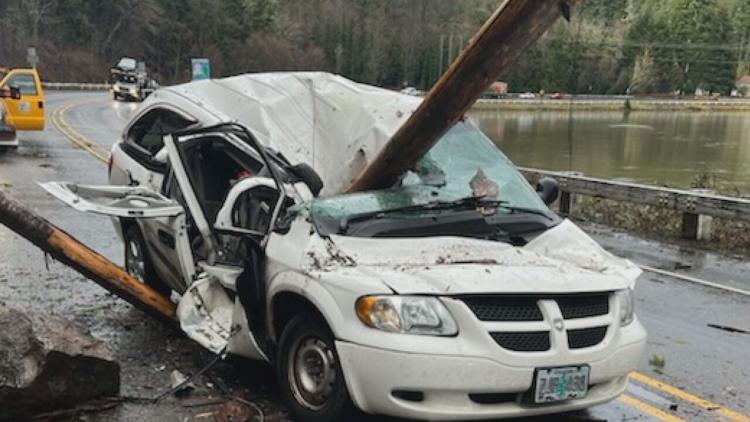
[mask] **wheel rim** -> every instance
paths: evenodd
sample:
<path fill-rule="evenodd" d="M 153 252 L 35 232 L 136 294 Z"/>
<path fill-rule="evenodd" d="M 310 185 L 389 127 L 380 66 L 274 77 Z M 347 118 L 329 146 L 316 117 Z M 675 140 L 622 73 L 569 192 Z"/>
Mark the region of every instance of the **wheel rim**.
<path fill-rule="evenodd" d="M 133 276 L 143 282 L 145 281 L 145 260 L 139 243 L 135 239 L 130 239 L 126 246 L 126 270 Z"/>
<path fill-rule="evenodd" d="M 336 358 L 332 349 L 320 338 L 316 336 L 308 336 L 300 339 L 294 344 L 289 355 L 288 380 L 295 398 L 301 405 L 311 410 L 316 411 L 323 409 L 328 403 L 333 392 L 337 374 Z"/>

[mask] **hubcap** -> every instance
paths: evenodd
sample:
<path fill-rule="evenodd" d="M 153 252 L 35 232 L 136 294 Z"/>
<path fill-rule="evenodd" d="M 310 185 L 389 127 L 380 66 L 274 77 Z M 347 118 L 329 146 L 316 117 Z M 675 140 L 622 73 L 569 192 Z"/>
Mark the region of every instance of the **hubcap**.
<path fill-rule="evenodd" d="M 136 240 L 130 239 L 126 246 L 126 270 L 133 276 L 143 282 L 145 279 L 145 262 L 143 257 L 143 253 L 140 248 L 140 246 Z"/>
<path fill-rule="evenodd" d="M 321 339 L 315 336 L 310 336 L 299 339 L 293 346 L 289 356 L 288 375 L 289 383 L 296 400 L 306 408 L 316 411 L 324 408 L 330 398 L 333 391 L 337 373 L 335 356 L 332 349 Z"/>

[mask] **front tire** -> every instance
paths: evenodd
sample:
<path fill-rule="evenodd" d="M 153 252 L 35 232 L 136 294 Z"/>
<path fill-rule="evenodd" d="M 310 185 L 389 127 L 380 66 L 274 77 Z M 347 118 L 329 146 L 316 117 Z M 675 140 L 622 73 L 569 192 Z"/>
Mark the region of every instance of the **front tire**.
<path fill-rule="evenodd" d="M 168 297 L 172 290 L 162 282 L 157 275 L 154 269 L 147 249 L 145 240 L 138 225 L 134 223 L 126 225 L 124 232 L 125 254 L 125 267 L 128 273 L 130 274 L 163 295 Z"/>
<path fill-rule="evenodd" d="M 277 362 L 277 379 L 281 395 L 291 414 L 293 420 L 301 422 L 329 422 L 347 420 L 354 412 L 354 407 L 349 396 L 332 334 L 326 325 L 318 318 L 310 314 L 302 314 L 295 317 L 285 326 L 279 344 L 279 350 Z"/>

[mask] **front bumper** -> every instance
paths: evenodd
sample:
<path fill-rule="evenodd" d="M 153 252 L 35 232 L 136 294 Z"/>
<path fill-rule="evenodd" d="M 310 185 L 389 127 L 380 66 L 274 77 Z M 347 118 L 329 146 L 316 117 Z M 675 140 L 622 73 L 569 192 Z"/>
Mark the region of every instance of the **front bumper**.
<path fill-rule="evenodd" d="M 342 341 L 337 341 L 337 349 L 351 397 L 359 408 L 369 413 L 409 418 L 436 420 L 466 420 L 528 416 L 573 411 L 613 400 L 623 392 L 627 383 L 627 374 L 635 369 L 645 347 L 646 335 L 641 325 L 636 321 L 629 326 L 620 330 L 623 335 L 607 346 L 608 354 L 595 360 L 586 360 L 582 355 L 579 364 L 587 364 L 591 366 L 589 392 L 585 398 L 548 405 L 524 404 L 523 395 L 531 389 L 535 367 L 558 366 L 555 356 L 548 356 L 542 360 L 535 360 L 527 366 L 511 364 L 485 356 L 462 356 L 421 353 L 410 353 L 359 345 Z M 394 396 L 393 391 L 422 392 L 421 401 L 412 401 Z M 477 400 L 475 394 L 485 397 L 504 397 L 489 403 L 484 400 Z M 567 361 L 558 365 L 567 366 Z"/>
<path fill-rule="evenodd" d="M 2 123 L 0 123 L 0 146 L 11 146 L 13 147 L 18 146 L 18 141 L 16 131 L 12 126 Z"/>
<path fill-rule="evenodd" d="M 112 92 L 122 98 L 138 100 L 140 99 L 140 93 L 138 89 L 134 86 L 130 85 L 121 85 L 115 84 L 112 88 Z"/>

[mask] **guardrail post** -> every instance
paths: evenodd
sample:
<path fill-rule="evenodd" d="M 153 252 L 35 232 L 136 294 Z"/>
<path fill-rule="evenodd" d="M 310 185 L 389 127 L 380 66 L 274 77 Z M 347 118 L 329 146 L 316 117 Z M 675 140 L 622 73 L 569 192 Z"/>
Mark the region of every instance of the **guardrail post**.
<path fill-rule="evenodd" d="M 578 195 L 567 190 L 564 188 L 568 185 L 565 180 L 559 180 L 560 186 L 560 190 L 561 190 L 559 199 L 558 208 L 559 213 L 568 216 L 572 214 L 578 202 Z M 566 176 L 581 176 L 584 174 L 580 172 L 574 172 L 560 172 L 561 175 Z"/>
<path fill-rule="evenodd" d="M 708 241 L 711 239 L 712 231 L 712 217 L 707 215 L 702 215 L 690 212 L 684 212 L 682 215 L 682 224 L 681 229 L 683 238 L 702 241 Z M 698 194 L 715 194 L 714 190 L 702 189 L 692 189 L 689 191 Z"/>

